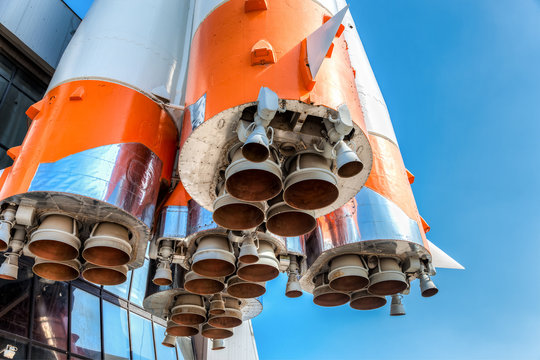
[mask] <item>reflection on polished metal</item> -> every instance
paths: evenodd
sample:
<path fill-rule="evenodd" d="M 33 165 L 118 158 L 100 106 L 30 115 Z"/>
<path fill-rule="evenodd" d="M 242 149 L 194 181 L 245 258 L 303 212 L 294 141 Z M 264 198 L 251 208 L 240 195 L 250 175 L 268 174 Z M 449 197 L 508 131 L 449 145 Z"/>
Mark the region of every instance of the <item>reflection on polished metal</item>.
<path fill-rule="evenodd" d="M 38 258 L 36 258 L 32 270 L 35 274 L 41 277 L 49 280 L 58 281 L 71 281 L 76 279 L 79 277 L 81 264 L 78 260 L 63 261 L 63 262 L 49 260 Z"/>
<path fill-rule="evenodd" d="M 392 295 L 391 306 L 390 312 L 390 316 L 402 316 L 406 314 L 404 307 L 402 303 L 402 297 L 401 295 L 395 294 L 396 295 Z"/>
<path fill-rule="evenodd" d="M 228 338 L 233 336 L 233 331 L 232 329 L 220 328 L 216 328 L 207 323 L 202 326 L 201 336 L 212 339 L 223 339 Z"/>
<path fill-rule="evenodd" d="M 248 160 L 252 162 L 262 162 L 268 159 L 270 155 L 269 140 L 267 135 L 266 130 L 262 125 L 253 123 L 253 130 L 248 137 L 242 147 L 242 155 Z"/>
<path fill-rule="evenodd" d="M 247 281 L 256 282 L 264 282 L 269 281 L 275 278 L 279 275 L 279 262 L 274 252 L 274 247 L 270 242 L 259 240 L 259 249 L 258 247 L 259 260 L 253 264 L 240 264 L 237 273 L 240 278 Z"/>
<path fill-rule="evenodd" d="M 318 276 L 315 282 L 315 287 L 313 293 L 313 302 L 317 305 L 325 307 L 329 307 L 338 306 L 342 305 L 346 303 L 350 300 L 350 296 L 348 294 L 334 290 L 328 285 L 325 280 L 326 274 Z"/>
<path fill-rule="evenodd" d="M 198 334 L 199 332 L 199 325 L 181 325 L 176 323 L 172 321 L 168 321 L 166 331 L 168 335 L 175 336 L 175 337 L 180 336 L 193 336 Z"/>
<path fill-rule="evenodd" d="M 196 251 L 193 255 L 192 260 L 192 270 L 198 274 L 203 276 L 214 277 L 225 277 L 235 272 L 235 256 L 232 252 L 231 244 L 226 236 L 214 235 L 209 235 L 200 239 Z"/>
<path fill-rule="evenodd" d="M 212 278 L 199 275 L 193 271 L 186 272 L 184 286 L 186 290 L 192 293 L 200 295 L 206 295 L 215 294 L 221 292 L 225 287 L 224 281 L 225 281 L 224 277 L 218 278 Z"/>
<path fill-rule="evenodd" d="M 221 194 L 216 199 L 213 204 L 214 211 L 213 216 L 215 223 L 224 228 L 232 230 L 246 230 L 254 228 L 263 223 L 264 219 L 264 203 L 260 202 L 249 202 L 237 199 L 226 192 L 222 190 Z"/>
<path fill-rule="evenodd" d="M 77 223 L 74 219 L 68 216 L 55 214 L 47 216 L 41 223 L 38 229 L 32 233 L 28 247 L 31 252 L 37 256 L 44 259 L 60 261 L 66 261 L 76 259 L 79 254 L 79 249 L 81 245 L 78 235 Z"/>
<path fill-rule="evenodd" d="M 355 152 L 351 150 L 349 146 L 345 144 L 346 143 L 342 140 L 335 145 L 334 149 L 336 153 L 336 164 L 338 175 L 343 178 L 347 178 L 355 176 L 361 172 L 363 168 L 363 165 L 358 156 Z"/>
<path fill-rule="evenodd" d="M 172 272 L 170 268 L 170 262 L 166 260 L 160 260 L 162 261 L 158 261 L 158 263 L 154 277 L 152 280 L 156 285 L 161 286 L 167 286 L 171 284 L 172 284 Z"/>
<path fill-rule="evenodd" d="M 204 323 L 206 320 L 206 310 L 204 300 L 200 295 L 183 294 L 178 296 L 171 310 L 171 320 L 177 324 L 186 325 L 198 325 Z"/>
<path fill-rule="evenodd" d="M 267 212 L 267 220 L 266 225 L 268 230 L 274 234 L 287 237 L 298 236 L 308 233 L 314 229 L 317 223 L 313 212 L 309 211 L 296 209 L 288 205 L 283 200 L 281 193 L 279 196 L 269 201 L 269 208 Z"/>
<path fill-rule="evenodd" d="M 241 245 L 240 252 L 238 258 L 239 261 L 246 264 L 251 264 L 256 262 L 260 259 L 257 251 L 257 247 L 255 246 L 254 239 L 255 234 L 249 234 L 244 237 Z"/>
<path fill-rule="evenodd" d="M 218 350 L 225 349 L 225 344 L 223 339 L 212 339 L 212 350 Z"/>
<path fill-rule="evenodd" d="M 15 217 L 16 211 L 14 206 L 9 206 L 1 213 L 0 226 L 0 251 L 6 251 L 8 248 L 8 244 L 10 240 L 11 234 L 11 230 L 15 221 Z"/>
<path fill-rule="evenodd" d="M 288 282 L 287 282 L 285 295 L 290 298 L 295 298 L 299 297 L 303 295 L 302 289 L 298 280 L 298 277 L 296 273 L 290 273 L 288 278 Z"/>
<path fill-rule="evenodd" d="M 225 305 L 225 313 L 216 315 L 211 315 L 208 320 L 208 324 L 216 328 L 225 329 L 233 328 L 242 325 L 242 313 L 240 307 L 241 302 L 237 299 L 229 297 L 224 297 Z"/>
<path fill-rule="evenodd" d="M 313 153 L 302 153 L 293 158 L 288 165 L 289 174 L 285 180 L 284 185 L 284 199 L 287 204 L 297 209 L 312 210 L 323 208 L 332 204 L 339 197 L 339 191 L 337 185 L 337 178 L 331 171 L 331 162 L 321 155 Z"/>
<path fill-rule="evenodd" d="M 235 198 L 251 202 L 268 200 L 279 194 L 282 189 L 282 174 L 281 169 L 273 153 L 267 160 L 260 162 L 253 162 L 246 159 L 242 154 L 242 149 L 239 147 L 231 152 L 234 152 L 231 163 L 227 168 L 225 172 L 225 187 L 227 192 Z"/>
<path fill-rule="evenodd" d="M 120 225 L 108 222 L 102 222 L 94 226 L 89 238 L 85 241 L 84 248 L 82 255 L 85 260 L 96 265 L 107 266 L 118 266 L 127 264 L 130 260 L 132 248 L 129 242 L 129 234 L 127 229 Z"/>
<path fill-rule="evenodd" d="M 126 265 L 110 267 L 104 267 L 93 264 L 88 262 L 83 265 L 82 277 L 86 280 L 93 283 L 100 285 L 117 285 L 121 284 L 126 281 L 127 277 L 128 268 Z"/>
<path fill-rule="evenodd" d="M 342 291 L 346 292 L 359 290 L 367 286 L 369 282 L 368 275 L 368 271 L 361 257 L 357 255 L 352 254 L 348 255 L 341 255 L 331 260 L 330 269 L 328 276 L 330 287 L 338 291 Z"/>
<path fill-rule="evenodd" d="M 215 294 L 211 299 L 209 311 L 208 311 L 210 315 L 219 315 L 224 313 L 225 311 L 225 304 L 224 302 L 221 294 Z"/>
<path fill-rule="evenodd" d="M 162 341 L 162 345 L 168 347 L 172 347 L 170 348 L 176 347 L 176 337 L 172 336 L 173 335 L 166 334 L 164 340 Z"/>
<path fill-rule="evenodd" d="M 263 282 L 251 282 L 243 280 L 236 275 L 228 278 L 227 292 L 228 294 L 237 298 L 253 298 L 258 297 L 262 295 L 266 292 L 265 283 Z"/>
<path fill-rule="evenodd" d="M 439 292 L 437 288 L 431 279 L 429 275 L 424 272 L 420 275 L 419 281 L 420 280 L 421 295 L 424 297 L 430 297 L 435 295 Z"/>
<path fill-rule="evenodd" d="M 368 289 L 369 292 L 376 295 L 391 295 L 396 294 L 406 289 L 408 286 L 405 275 L 402 271 L 397 259 L 393 258 L 379 258 L 377 267 L 372 271 L 369 278 L 370 282 Z"/>
<path fill-rule="evenodd" d="M 352 294 L 350 303 L 350 307 L 357 310 L 370 310 L 378 308 L 384 306 L 387 302 L 386 297 L 382 296 L 370 294 L 367 290 L 360 290 Z"/>
<path fill-rule="evenodd" d="M 16 280 L 18 275 L 18 268 L 19 254 L 13 253 L 5 253 L 4 255 L 6 258 L 0 267 L 0 279 L 11 280 Z"/>

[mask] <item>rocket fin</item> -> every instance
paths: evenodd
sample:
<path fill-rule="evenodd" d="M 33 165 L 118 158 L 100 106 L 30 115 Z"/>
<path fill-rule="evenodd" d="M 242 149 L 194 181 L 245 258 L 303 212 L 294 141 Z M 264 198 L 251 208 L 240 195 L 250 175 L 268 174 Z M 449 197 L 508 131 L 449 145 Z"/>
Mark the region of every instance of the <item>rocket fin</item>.
<path fill-rule="evenodd" d="M 432 257 L 432 261 L 434 268 L 438 268 L 461 269 L 459 270 L 465 269 L 464 267 L 438 247 L 430 241 L 428 240 L 429 247 Z"/>
<path fill-rule="evenodd" d="M 344 17 L 349 7 L 348 5 L 341 10 L 329 20 L 326 22 L 314 32 L 307 37 L 307 57 L 312 78 L 314 80 L 328 52 L 344 18 Z"/>

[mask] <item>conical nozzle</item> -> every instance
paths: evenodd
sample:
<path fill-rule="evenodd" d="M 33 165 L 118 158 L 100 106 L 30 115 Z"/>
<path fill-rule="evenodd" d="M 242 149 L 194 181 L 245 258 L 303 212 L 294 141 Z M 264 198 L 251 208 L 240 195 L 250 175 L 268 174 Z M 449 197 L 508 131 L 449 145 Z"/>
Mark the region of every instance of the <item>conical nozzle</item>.
<path fill-rule="evenodd" d="M 35 255 L 44 259 L 58 261 L 66 261 L 76 259 L 79 254 L 79 249 L 81 245 L 78 235 L 77 223 L 73 218 L 63 215 L 48 215 L 42 222 L 36 231 L 31 234 L 30 241 L 27 248 Z"/>
<path fill-rule="evenodd" d="M 130 260 L 132 247 L 129 241 L 129 231 L 124 227 L 117 224 L 107 222 L 103 222 L 95 225 L 90 237 L 85 241 L 84 248 L 82 255 L 85 260 L 91 263 L 102 266 L 117 266 L 126 265 Z"/>
<path fill-rule="evenodd" d="M 253 236 L 246 236 L 242 242 L 242 243 L 238 260 L 243 263 L 247 264 L 251 264 L 256 262 L 260 259 L 254 241 Z"/>
<path fill-rule="evenodd" d="M 340 141 L 335 145 L 336 157 L 336 162 L 338 175 L 343 178 L 347 178 L 352 177 L 360 173 L 363 169 L 363 165 L 358 156 L 354 151 L 352 151 L 348 145 L 346 145 L 344 141 Z"/>
<path fill-rule="evenodd" d="M 424 273 L 423 272 L 420 276 L 420 281 L 421 295 L 424 297 L 430 297 L 435 295 L 438 293 L 438 289 L 433 282 L 428 274 Z"/>
<path fill-rule="evenodd" d="M 209 277 L 224 277 L 234 273 L 236 268 L 235 263 L 236 257 L 231 251 L 230 243 L 226 236 L 210 235 L 200 239 L 196 251 L 193 255 L 192 260 L 192 270 L 199 275 Z"/>
<path fill-rule="evenodd" d="M 279 275 L 279 262 L 276 257 L 273 245 L 266 241 L 259 240 L 259 246 L 258 251 L 259 259 L 256 263 L 250 264 L 245 264 L 241 263 L 238 268 L 237 275 L 243 280 L 251 282 L 264 282 L 269 281 L 275 278 Z"/>
<path fill-rule="evenodd" d="M 254 162 L 262 162 L 266 160 L 270 155 L 269 146 L 269 140 L 266 134 L 266 129 L 261 125 L 256 125 L 242 147 L 242 155 L 248 160 Z"/>
<path fill-rule="evenodd" d="M 11 280 L 16 280 L 18 276 L 18 269 L 19 269 L 18 265 L 19 255 L 11 253 L 4 254 L 6 258 L 0 267 L 0 279 Z"/>
<path fill-rule="evenodd" d="M 218 293 L 222 291 L 225 287 L 224 281 L 225 279 L 224 277 L 216 278 L 202 276 L 198 274 L 193 271 L 188 271 L 185 276 L 184 288 L 188 291 L 195 294 L 202 295 L 209 295 Z"/>
<path fill-rule="evenodd" d="M 406 314 L 404 307 L 402 303 L 402 296 L 397 294 L 396 295 L 392 295 L 391 307 L 390 312 L 390 316 L 402 316 Z"/>
<path fill-rule="evenodd" d="M 62 262 L 55 261 L 38 258 L 36 258 L 35 263 L 32 268 L 32 271 L 37 275 L 41 277 L 49 280 L 58 281 L 71 281 L 76 279 L 79 277 L 81 264 L 78 260 L 73 260 Z"/>
<path fill-rule="evenodd" d="M 290 298 L 295 298 L 299 297 L 303 295 L 302 289 L 298 280 L 297 274 L 293 273 L 290 273 L 288 278 L 288 282 L 287 282 L 285 295 Z"/>
<path fill-rule="evenodd" d="M 212 339 L 212 350 L 220 350 L 225 348 L 224 339 Z"/>
<path fill-rule="evenodd" d="M 162 341 L 162 345 L 167 347 L 171 347 L 171 348 L 176 346 L 176 337 L 172 336 L 173 335 L 166 334 L 164 340 Z"/>
<path fill-rule="evenodd" d="M 170 262 L 166 260 L 161 260 L 158 265 L 156 269 L 156 271 L 152 281 L 153 283 L 159 286 L 167 286 L 172 284 L 172 272 L 170 268 Z"/>

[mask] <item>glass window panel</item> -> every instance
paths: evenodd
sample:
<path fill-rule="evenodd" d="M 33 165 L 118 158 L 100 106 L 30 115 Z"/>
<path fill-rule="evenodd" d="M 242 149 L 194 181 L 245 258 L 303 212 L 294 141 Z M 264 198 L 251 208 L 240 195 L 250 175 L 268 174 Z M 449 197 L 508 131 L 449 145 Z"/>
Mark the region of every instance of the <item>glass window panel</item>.
<path fill-rule="evenodd" d="M 2 359 L 24 360 L 28 359 L 27 354 L 27 343 L 16 340 L 9 336 L 4 335 L 0 335 L 0 355 Z"/>
<path fill-rule="evenodd" d="M 129 360 L 130 356 L 127 311 L 106 301 L 103 301 L 103 321 L 104 325 L 103 329 L 104 349 L 104 359 L 117 360 L 126 359 L 124 360 Z"/>
<path fill-rule="evenodd" d="M 43 279 L 39 279 L 36 294 L 34 310 L 33 339 L 59 349 L 67 349 L 68 327 L 68 295 L 69 287 L 67 283 L 61 282 L 56 282 L 50 283 Z"/>
<path fill-rule="evenodd" d="M 15 70 L 15 65 L 4 56 L 0 54 L 0 76 L 4 77 L 9 80 Z"/>
<path fill-rule="evenodd" d="M 140 316 L 130 312 L 130 327 L 131 337 L 132 359 L 135 360 L 155 360 L 152 327 L 152 322 Z"/>
<path fill-rule="evenodd" d="M 45 90 L 42 86 L 40 86 L 36 79 L 31 76 L 20 69 L 16 73 L 13 82 L 14 85 L 32 99 L 33 102 L 37 102 L 40 98 L 41 99 Z"/>
<path fill-rule="evenodd" d="M 154 323 L 154 329 L 155 341 L 157 360 L 176 360 L 176 349 L 162 345 L 162 341 L 164 340 L 166 328 L 158 324 Z"/>
<path fill-rule="evenodd" d="M 26 337 L 28 336 L 31 296 L 32 279 L 33 275 L 30 269 L 20 266 L 17 281 L 4 280 L 0 280 L 0 329 L 10 333 Z"/>
<path fill-rule="evenodd" d="M 72 299 L 71 322 L 71 353 L 78 354 L 93 359 L 101 359 L 101 342 L 100 319 L 100 307 L 99 298 L 82 290 L 77 288 L 73 288 Z"/>
<path fill-rule="evenodd" d="M 0 143 L 9 148 L 20 145 L 25 137 L 28 127 L 28 119 L 25 112 L 34 101 L 24 94 L 14 86 L 11 85 L 4 100 L 0 105 Z M 0 169 L 11 166 L 12 161 L 5 152 L 0 152 Z"/>
<path fill-rule="evenodd" d="M 128 298 L 129 292 L 129 288 L 133 271 L 129 271 L 127 275 L 127 280 L 123 283 L 119 285 L 113 286 L 103 286 L 103 289 L 119 297 L 127 300 Z"/>
<path fill-rule="evenodd" d="M 131 287 L 130 298 L 130 302 L 139 306 L 142 307 L 145 293 L 148 274 L 149 264 L 149 260 L 145 259 L 143 267 L 138 268 L 133 271 L 133 278 Z"/>
<path fill-rule="evenodd" d="M 8 83 L 9 83 L 7 79 L 6 79 L 1 76 L 0 77 L 0 101 L 3 96 L 6 89 L 7 89 Z"/>
<path fill-rule="evenodd" d="M 68 358 L 66 354 L 56 351 L 36 346 L 32 346 L 31 351 L 31 358 L 33 359 L 46 360 L 67 360 Z"/>

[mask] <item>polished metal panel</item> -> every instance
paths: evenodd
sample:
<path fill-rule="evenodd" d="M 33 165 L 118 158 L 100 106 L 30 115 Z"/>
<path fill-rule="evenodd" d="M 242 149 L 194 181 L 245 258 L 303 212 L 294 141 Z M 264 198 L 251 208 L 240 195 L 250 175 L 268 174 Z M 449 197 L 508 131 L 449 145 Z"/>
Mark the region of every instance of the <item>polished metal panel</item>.
<path fill-rule="evenodd" d="M 6 28 L 18 40 L 32 50 L 33 53 L 37 54 L 38 62 L 46 62 L 51 70 L 56 67 L 64 50 L 81 21 L 61 0 L 5 0 L 0 2 L 0 24 Z"/>
<path fill-rule="evenodd" d="M 190 119 L 192 126 L 192 130 L 196 129 L 200 125 L 204 122 L 206 106 L 206 94 L 202 95 L 194 104 L 190 105 L 187 109 L 189 112 Z"/>
<path fill-rule="evenodd" d="M 306 255 L 305 244 L 305 240 L 308 238 L 309 234 L 307 235 L 298 236 L 292 237 L 281 237 L 285 241 L 287 249 L 288 254 L 292 254 L 297 255 L 304 256 Z"/>
<path fill-rule="evenodd" d="M 160 217 L 160 224 L 159 231 L 157 235 L 157 242 L 164 240 L 184 240 L 187 235 L 188 217 L 188 206 L 167 206 L 162 209 Z"/>
<path fill-rule="evenodd" d="M 222 229 L 224 234 L 227 231 L 224 229 L 219 227 L 213 220 L 212 216 L 212 212 L 207 210 L 201 206 L 193 200 L 189 200 L 188 207 L 189 212 L 187 224 L 187 236 L 192 235 L 198 233 L 202 231 L 209 230 Z"/>
<path fill-rule="evenodd" d="M 39 191 L 67 193 L 80 195 L 97 200 L 106 202 L 123 210 L 151 227 L 158 193 L 162 162 L 150 149 L 139 143 L 122 143 L 102 146 L 76 153 L 51 163 L 41 163 L 38 168 L 29 188 L 28 192 Z"/>
<path fill-rule="evenodd" d="M 302 288 L 307 291 L 313 291 L 313 277 L 325 269 L 328 263 L 333 257 L 344 254 L 375 255 L 385 255 L 404 259 L 409 256 L 414 256 L 429 258 L 429 252 L 424 248 L 419 226 L 417 222 L 410 218 L 395 204 L 371 189 L 364 187 L 351 201 L 336 211 L 318 219 L 318 226 L 306 243 L 307 262 L 309 269 L 301 279 Z"/>

